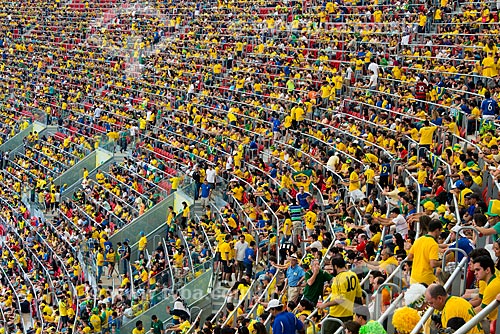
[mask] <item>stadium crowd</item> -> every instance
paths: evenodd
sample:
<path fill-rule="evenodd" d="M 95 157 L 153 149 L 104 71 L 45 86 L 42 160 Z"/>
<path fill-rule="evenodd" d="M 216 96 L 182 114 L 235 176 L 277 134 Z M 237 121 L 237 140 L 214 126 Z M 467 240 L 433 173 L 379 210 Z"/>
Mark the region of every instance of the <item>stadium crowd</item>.
<path fill-rule="evenodd" d="M 499 234 L 500 204 L 497 185 L 500 158 L 497 131 L 499 82 L 497 3 L 475 2 L 303 2 L 211 1 L 203 3 L 186 2 L 50 1 L 3 2 L 0 71 L 2 144 L 37 120 L 58 128 L 52 136 L 30 132 L 19 149 L 1 156 L 2 263 L 0 331 L 8 333 L 114 333 L 211 266 L 227 299 L 222 308 L 201 325 L 173 305 L 173 327 L 163 329 L 163 319 L 152 318 L 151 332 L 255 333 L 334 332 L 342 325 L 346 333 L 383 333 L 391 325 L 400 333 L 410 333 L 429 306 L 442 316 L 432 318 L 421 328 L 459 328 L 500 294 L 500 281 L 496 275 L 500 245 L 496 242 L 483 243 L 484 236 Z M 152 238 L 144 233 L 114 245 L 108 239 L 190 181 L 196 206 L 201 206 L 202 216 L 198 218 L 186 202 L 179 213 L 169 208 L 162 242 L 150 253 Z M 128 154 L 122 161 L 93 173 L 83 169 L 81 184 L 69 193 L 53 181 L 95 149 L 103 147 Z M 449 276 L 465 255 L 445 250 L 459 247 L 469 259 L 463 296 L 449 297 Z M 404 306 L 393 312 L 392 323 L 377 320 L 404 291 Z M 138 320 L 132 334 L 146 333 L 148 325 Z M 79 262 L 83 259 L 94 262 L 86 273 Z M 487 328 L 478 326 L 468 333 L 483 333 Z M 496 314 L 489 314 L 493 334 Z M 114 276 L 120 283 L 107 288 Z M 130 247 L 137 241 L 137 258 Z"/>

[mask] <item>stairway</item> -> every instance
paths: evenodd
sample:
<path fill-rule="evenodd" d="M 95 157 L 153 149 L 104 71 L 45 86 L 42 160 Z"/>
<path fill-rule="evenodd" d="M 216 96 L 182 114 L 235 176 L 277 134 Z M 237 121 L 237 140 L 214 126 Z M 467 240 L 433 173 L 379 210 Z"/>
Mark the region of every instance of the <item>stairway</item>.
<path fill-rule="evenodd" d="M 230 289 L 225 287 L 221 286 L 221 281 L 217 279 L 217 280 L 213 289 L 211 293 L 212 307 L 212 314 L 216 314 L 225 303 L 229 290 Z"/>

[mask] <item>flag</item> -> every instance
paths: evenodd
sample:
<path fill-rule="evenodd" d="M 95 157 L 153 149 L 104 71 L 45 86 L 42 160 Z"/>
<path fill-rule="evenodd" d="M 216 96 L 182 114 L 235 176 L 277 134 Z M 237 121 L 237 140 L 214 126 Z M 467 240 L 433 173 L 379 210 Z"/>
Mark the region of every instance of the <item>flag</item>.
<path fill-rule="evenodd" d="M 438 156 L 431 152 L 429 152 L 429 158 L 434 171 L 436 171 L 439 164 L 439 161 Z"/>
<path fill-rule="evenodd" d="M 299 171 L 292 173 L 292 178 L 295 183 L 295 187 L 297 188 L 304 187 L 305 190 L 309 190 L 311 186 L 311 182 L 312 176 L 313 171 L 310 169 L 307 170 Z"/>

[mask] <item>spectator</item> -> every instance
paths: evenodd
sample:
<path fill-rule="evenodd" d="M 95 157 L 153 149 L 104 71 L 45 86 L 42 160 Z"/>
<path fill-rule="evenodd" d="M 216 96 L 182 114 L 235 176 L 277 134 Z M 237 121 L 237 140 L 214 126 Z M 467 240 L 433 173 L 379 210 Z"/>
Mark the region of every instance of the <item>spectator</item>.
<path fill-rule="evenodd" d="M 212 188 L 209 184 L 207 179 L 206 177 L 203 183 L 202 183 L 200 187 L 201 189 L 201 206 L 204 208 L 208 206 L 212 190 Z"/>
<path fill-rule="evenodd" d="M 445 329 L 453 326 L 455 331 L 457 329 L 453 323 L 457 318 L 462 320 L 464 324 L 472 319 L 475 315 L 474 309 L 472 307 L 465 299 L 455 296 L 449 296 L 443 286 L 438 284 L 431 284 L 426 291 L 425 297 L 428 305 L 441 312 L 440 323 L 437 325 Z M 480 323 L 476 326 L 467 333 L 483 333 Z"/>
<path fill-rule="evenodd" d="M 236 264 L 237 262 L 236 271 L 236 280 L 239 281 L 243 275 L 243 274 L 245 270 L 244 262 L 246 251 L 249 246 L 249 245 L 245 240 L 245 236 L 240 234 L 238 242 L 234 243 L 234 247 L 236 254 Z"/>
<path fill-rule="evenodd" d="M 324 271 L 320 267 L 320 261 L 315 259 L 311 261 L 311 269 L 305 273 L 304 279 L 306 283 L 303 293 L 303 298 L 310 302 L 312 305 L 316 305 L 320 296 L 322 296 L 323 292 L 324 284 L 330 281 L 333 277 L 332 275 Z"/>
<path fill-rule="evenodd" d="M 387 334 L 383 327 L 378 321 L 370 320 L 371 316 L 368 307 L 361 305 L 354 308 L 354 321 L 360 325 L 359 334 Z"/>
<path fill-rule="evenodd" d="M 429 285 L 437 280 L 434 274 L 434 268 L 441 266 L 441 261 L 439 261 L 439 249 L 437 241 L 436 241 L 441 232 L 442 226 L 440 221 L 433 220 L 429 225 L 429 229 L 428 234 L 419 237 L 415 242 L 408 253 L 408 259 L 413 262 L 411 276 L 411 280 L 410 284 L 419 283 Z"/>
<path fill-rule="evenodd" d="M 291 313 L 283 309 L 283 305 L 276 299 L 272 299 L 268 304 L 266 311 L 270 312 L 274 319 L 272 329 L 273 334 L 286 334 L 298 332 L 299 333 L 304 334 L 305 332 L 303 323 L 299 320 Z"/>
<path fill-rule="evenodd" d="M 333 277 L 331 289 L 330 301 L 317 306 L 322 309 L 330 307 L 329 317 L 336 318 L 343 322 L 345 322 L 353 319 L 353 312 L 355 300 L 356 298 L 361 299 L 362 293 L 358 278 L 356 274 L 349 270 L 347 270 L 345 260 L 341 257 L 334 257 L 331 261 L 333 268 Z M 326 333 L 334 333 L 341 326 L 334 322 L 328 322 L 323 325 Z"/>
<path fill-rule="evenodd" d="M 496 298 L 496 295 L 500 293 L 500 277 L 495 276 L 495 266 L 493 260 L 488 256 L 480 256 L 473 259 L 473 268 L 475 276 L 478 281 L 486 282 L 486 286 L 483 291 L 480 291 L 480 295 L 482 296 L 482 301 L 479 306 L 475 307 L 475 311 L 479 312 Z M 496 320 L 497 316 L 497 312 L 491 312 L 488 316 L 488 320 L 492 321 Z"/>
<path fill-rule="evenodd" d="M 150 332 L 153 334 L 164 334 L 163 322 L 160 321 L 156 315 L 152 315 L 151 319 L 152 319 L 150 328 Z"/>
<path fill-rule="evenodd" d="M 498 106 L 497 101 L 496 101 L 492 98 L 491 97 L 491 93 L 487 90 L 484 95 L 484 99 L 481 104 L 482 119 L 487 120 L 492 120 L 496 118 L 498 114 Z"/>

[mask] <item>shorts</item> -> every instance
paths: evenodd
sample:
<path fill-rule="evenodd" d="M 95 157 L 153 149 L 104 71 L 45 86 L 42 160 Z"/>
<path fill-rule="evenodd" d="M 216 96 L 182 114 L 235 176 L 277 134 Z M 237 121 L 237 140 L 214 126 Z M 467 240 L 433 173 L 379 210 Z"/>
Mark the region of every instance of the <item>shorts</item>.
<path fill-rule="evenodd" d="M 216 252 L 214 260 L 217 261 L 221 261 L 221 256 L 220 252 Z"/>
<path fill-rule="evenodd" d="M 239 271 L 242 272 L 246 269 L 245 268 L 243 261 L 237 261 Z"/>
<path fill-rule="evenodd" d="M 231 265 L 230 267 L 229 261 L 225 260 L 227 261 L 222 260 L 223 266 L 223 272 L 226 273 L 232 273 L 233 271 L 233 269 Z"/>

